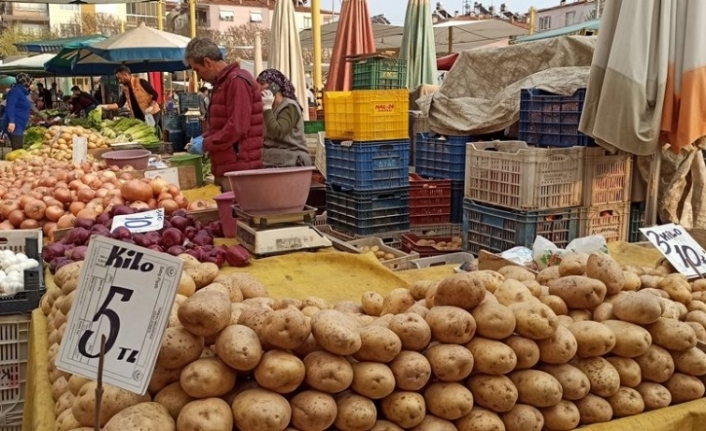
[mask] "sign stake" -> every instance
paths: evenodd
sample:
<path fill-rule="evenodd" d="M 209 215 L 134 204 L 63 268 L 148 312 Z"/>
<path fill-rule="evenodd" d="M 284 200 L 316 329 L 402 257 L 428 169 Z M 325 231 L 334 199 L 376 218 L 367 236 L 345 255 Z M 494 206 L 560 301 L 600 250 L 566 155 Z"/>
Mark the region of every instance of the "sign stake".
<path fill-rule="evenodd" d="M 99 360 L 97 375 L 97 384 L 95 392 L 95 418 L 94 431 L 101 431 L 101 413 L 103 389 L 102 382 L 103 372 L 104 366 L 104 362 L 106 343 L 106 335 L 101 336 Z"/>

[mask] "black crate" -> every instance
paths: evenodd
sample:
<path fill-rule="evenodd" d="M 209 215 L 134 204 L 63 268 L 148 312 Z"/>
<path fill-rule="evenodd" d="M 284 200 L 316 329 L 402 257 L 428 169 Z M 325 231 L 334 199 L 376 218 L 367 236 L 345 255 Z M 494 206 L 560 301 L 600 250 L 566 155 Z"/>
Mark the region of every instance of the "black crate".
<path fill-rule="evenodd" d="M 590 137 L 578 131 L 579 123 L 582 114 L 586 91 L 583 87 L 570 96 L 557 95 L 540 89 L 521 89 L 521 96 L 519 130 L 519 139 L 530 144 L 553 147 L 596 146 L 595 141 Z"/>
<path fill-rule="evenodd" d="M 368 192 L 360 192 L 344 191 L 339 188 L 328 188 L 327 193 L 327 222 L 335 230 L 352 235 L 373 235 L 388 232 L 409 230 L 409 188 L 401 188 Z"/>
<path fill-rule="evenodd" d="M 24 290 L 11 297 L 4 298 L 0 298 L 0 315 L 28 314 L 38 307 L 42 296 L 45 291 L 43 275 L 43 263 L 39 249 L 39 242 L 36 236 L 25 238 L 24 247 L 18 248 L 3 245 L 1 240 L 6 240 L 5 234 L 0 234 L 0 248 L 4 249 L 8 248 L 14 251 L 22 251 L 30 258 L 35 259 L 39 262 L 39 266 L 32 269 L 28 269 L 24 271 Z M 22 232 L 12 232 L 12 234 L 20 233 Z M 6 241 L 8 245 L 10 241 Z"/>

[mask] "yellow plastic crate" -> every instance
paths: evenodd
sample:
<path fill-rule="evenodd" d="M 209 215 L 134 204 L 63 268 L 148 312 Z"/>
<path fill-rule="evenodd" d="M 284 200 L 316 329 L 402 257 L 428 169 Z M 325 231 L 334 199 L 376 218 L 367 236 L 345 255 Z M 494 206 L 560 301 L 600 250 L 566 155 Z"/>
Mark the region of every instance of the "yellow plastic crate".
<path fill-rule="evenodd" d="M 404 88 L 403 90 L 361 90 L 338 92 L 325 92 L 324 97 L 324 103 L 326 138 L 334 140 L 373 141 L 403 139 L 409 139 L 409 120 L 408 116 L 409 102 L 409 92 Z"/>

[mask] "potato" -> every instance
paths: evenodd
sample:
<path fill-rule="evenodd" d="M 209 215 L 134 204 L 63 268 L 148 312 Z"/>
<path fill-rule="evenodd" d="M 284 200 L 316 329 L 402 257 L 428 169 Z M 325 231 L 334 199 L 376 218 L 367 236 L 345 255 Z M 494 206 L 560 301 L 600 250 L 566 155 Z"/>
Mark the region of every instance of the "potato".
<path fill-rule="evenodd" d="M 382 410 L 386 418 L 399 426 L 403 428 L 411 428 L 421 423 L 424 418 L 426 410 L 426 406 L 424 398 L 421 394 L 414 392 L 397 391 L 382 399 L 381 406 Z"/>
<path fill-rule="evenodd" d="M 476 307 L 485 298 L 486 290 L 482 281 L 472 273 L 466 272 L 455 274 L 440 281 L 436 289 L 435 306 L 455 306 L 469 311 Z"/>
<path fill-rule="evenodd" d="M 506 431 L 541 431 L 544 426 L 544 420 L 540 411 L 533 406 L 522 404 L 516 404 L 511 411 L 502 414 L 501 418 L 504 424 Z"/>
<path fill-rule="evenodd" d="M 505 430 L 505 426 L 503 422 L 497 414 L 493 412 L 480 407 L 474 406 L 470 413 L 456 421 L 455 425 L 459 431 L 501 431 Z"/>
<path fill-rule="evenodd" d="M 607 289 L 604 283 L 598 280 L 582 276 L 567 276 L 550 282 L 548 286 L 550 294 L 558 296 L 563 299 L 569 308 L 574 309 L 585 309 L 589 310 L 593 309 L 602 303 L 607 293 Z"/>
<path fill-rule="evenodd" d="M 73 262 L 60 268 L 54 275 L 54 282 L 61 291 L 56 293 L 54 297 L 56 299 L 60 293 L 67 295 L 76 289 L 83 262 Z"/>
<path fill-rule="evenodd" d="M 169 384 L 179 381 L 182 369 L 168 369 L 161 367 L 155 367 L 150 380 L 148 387 L 148 392 L 151 394 L 156 394 Z"/>
<path fill-rule="evenodd" d="M 657 283 L 657 288 L 666 292 L 672 300 L 685 304 L 691 301 L 691 287 L 686 279 L 679 274 L 670 274 Z"/>
<path fill-rule="evenodd" d="M 438 287 L 438 283 L 429 287 L 426 294 L 425 299 L 425 304 L 427 308 L 432 308 L 435 304 L 435 300 L 436 292 Z"/>
<path fill-rule="evenodd" d="M 620 376 L 616 369 L 606 360 L 600 357 L 593 357 L 595 358 L 577 359 L 573 365 L 580 369 L 588 378 L 591 384 L 591 393 L 603 397 L 609 397 L 617 393 L 620 387 Z"/>
<path fill-rule="evenodd" d="M 290 406 L 286 399 L 279 394 L 263 389 L 250 389 L 239 394 L 234 400 L 232 404 L 232 411 L 235 425 L 238 430 L 243 431 L 282 431 L 286 429 L 291 419 L 292 411 Z"/>
<path fill-rule="evenodd" d="M 407 310 L 407 313 L 412 313 L 420 315 L 424 319 L 429 310 L 423 302 L 424 301 L 418 301 L 418 302 Z"/>
<path fill-rule="evenodd" d="M 392 361 L 400 352 L 402 348 L 402 342 L 396 333 L 389 329 L 379 326 L 368 326 L 360 328 L 361 348 L 352 355 L 356 360 L 363 361 L 373 361 L 386 363 Z M 423 319 L 420 321 L 426 324 Z"/>
<path fill-rule="evenodd" d="M 58 416 L 55 423 L 55 431 L 69 431 L 77 429 L 82 426 L 73 416 L 71 409 L 67 409 Z M 95 429 L 91 426 L 90 431 L 92 431 Z"/>
<path fill-rule="evenodd" d="M 504 276 L 495 271 L 487 270 L 479 270 L 472 273 L 476 278 L 480 279 L 484 286 L 487 291 L 491 293 L 494 293 L 504 280 Z M 487 298 L 491 296 L 486 294 L 485 297 Z"/>
<path fill-rule="evenodd" d="M 236 380 L 236 375 L 234 371 L 227 366 L 224 362 L 217 358 L 208 358 L 206 359 L 199 359 L 186 366 L 182 371 L 180 378 L 180 383 L 182 388 L 186 393 L 195 398 L 203 398 L 216 397 L 227 394 L 235 386 Z"/>
<path fill-rule="evenodd" d="M 389 328 L 390 323 L 395 316 L 396 315 L 390 314 L 386 314 L 386 315 L 375 318 L 368 326 L 381 326 L 387 328 Z"/>
<path fill-rule="evenodd" d="M 423 420 L 416 426 L 410 429 L 413 431 L 457 431 L 457 429 L 453 422 L 442 419 L 437 417 L 430 414 L 426 414 Z"/>
<path fill-rule="evenodd" d="M 687 321 L 689 322 L 684 322 L 686 323 L 691 327 L 695 334 L 698 341 L 705 342 L 706 342 L 706 329 L 704 326 L 699 323 L 695 322 L 691 322 Z"/>
<path fill-rule="evenodd" d="M 338 414 L 334 422 L 335 428 L 344 431 L 360 431 L 369 430 L 376 423 L 377 411 L 375 404 L 371 400 L 352 393 L 343 393 L 336 398 Z"/>
<path fill-rule="evenodd" d="M 59 398 L 63 393 L 68 391 L 68 382 L 64 376 L 60 376 L 56 381 L 52 383 L 51 392 L 52 390 L 52 397 L 56 402 Z"/>
<path fill-rule="evenodd" d="M 175 382 L 168 385 L 156 394 L 153 401 L 163 405 L 167 410 L 170 416 L 176 421 L 184 406 L 195 400 L 194 398 L 187 394 L 181 387 L 180 382 Z M 230 416 L 230 410 L 228 412 Z"/>
<path fill-rule="evenodd" d="M 561 277 L 558 266 L 550 266 L 540 271 L 535 278 L 536 281 L 542 285 L 548 285 L 552 281 L 560 278 Z"/>
<path fill-rule="evenodd" d="M 497 289 L 494 294 L 500 304 L 507 306 L 516 303 L 529 302 L 535 299 L 528 287 L 521 282 L 513 279 L 506 279 Z"/>
<path fill-rule="evenodd" d="M 561 257 L 561 261 L 558 266 L 559 274 L 562 277 L 574 275 L 582 275 L 586 273 L 587 264 L 589 259 L 589 255 L 585 253 L 573 252 L 575 253 L 568 253 Z"/>
<path fill-rule="evenodd" d="M 471 390 L 475 404 L 479 405 L 494 412 L 506 412 L 511 410 L 517 402 L 518 397 L 518 393 L 517 389 L 513 383 L 507 376 L 497 375 L 476 374 L 468 379 L 467 383 L 467 387 Z"/>
<path fill-rule="evenodd" d="M 106 424 L 103 428 L 103 431 L 176 431 L 176 424 L 165 407 L 157 403 L 151 402 L 145 402 L 140 404 L 130 406 L 116 413 Z M 220 431 L 228 428 L 209 428 Z M 189 431 L 191 428 L 181 428 L 185 431 Z"/>
<path fill-rule="evenodd" d="M 458 381 L 468 377 L 473 369 L 474 363 L 474 359 L 470 351 L 461 345 L 451 344 L 438 344 L 427 349 L 424 355 L 430 364 L 432 373 L 435 377 L 441 381 L 450 382 Z"/>
<path fill-rule="evenodd" d="M 521 336 L 536 340 L 539 340 L 551 337 L 558 325 L 555 313 L 547 306 L 536 300 L 529 302 L 512 303 L 509 307 L 515 316 L 516 322 L 515 332 Z"/>
<path fill-rule="evenodd" d="M 295 349 L 305 342 L 308 338 L 311 332 L 311 326 L 308 318 L 306 318 L 302 312 L 296 309 L 284 309 L 274 311 L 267 316 L 261 333 L 263 341 L 269 345 L 279 349 L 290 350 Z"/>
<path fill-rule="evenodd" d="M 480 337 L 475 337 L 465 346 L 471 353 L 474 360 L 474 369 L 481 373 L 492 375 L 504 375 L 514 370 L 517 363 L 517 358 L 513 349 L 501 342 Z"/>
<path fill-rule="evenodd" d="M 624 269 L 623 274 L 624 283 L 623 287 L 623 291 L 638 291 L 641 286 L 641 282 L 640 277 L 636 274 L 630 271 L 625 271 Z"/>
<path fill-rule="evenodd" d="M 574 335 L 570 330 L 563 326 L 559 326 L 551 337 L 537 341 L 540 352 L 540 360 L 548 364 L 564 364 L 569 362 L 576 355 L 577 349 L 577 341 Z M 474 355 L 477 364 L 478 358 Z"/>
<path fill-rule="evenodd" d="M 562 398 L 563 389 L 558 381 L 552 375 L 536 370 L 522 370 L 512 372 L 508 376 L 516 387 L 518 392 L 518 402 L 531 405 L 535 407 L 549 407 L 557 404 Z"/>
<path fill-rule="evenodd" d="M 328 353 L 324 351 L 316 351 L 307 355 L 303 361 L 306 371 L 305 380 L 308 385 L 317 390 L 332 394 L 341 392 L 345 390 L 351 385 L 354 376 L 352 366 L 345 358 Z"/>
<path fill-rule="evenodd" d="M 217 334 L 230 323 L 230 318 L 231 310 L 229 297 L 223 293 L 216 291 L 204 291 L 196 293 L 183 302 L 178 309 L 177 315 L 183 327 L 188 331 L 197 336 L 209 337 Z"/>
<path fill-rule="evenodd" d="M 364 312 L 369 315 L 374 316 L 379 316 L 381 315 L 384 299 L 382 295 L 374 291 L 367 291 L 362 295 L 361 302 Z"/>
<path fill-rule="evenodd" d="M 695 400 L 703 397 L 705 392 L 704 383 L 696 377 L 680 373 L 674 373 L 668 380 L 664 382 L 664 387 L 670 392 L 672 399 L 672 404 L 678 404 Z"/>
<path fill-rule="evenodd" d="M 544 429 L 548 431 L 568 431 L 573 430 L 578 426 L 580 419 L 580 414 L 578 409 L 574 403 L 570 401 L 563 400 L 554 406 L 540 409 L 544 419 Z"/>
<path fill-rule="evenodd" d="M 589 393 L 590 389 L 590 382 L 587 376 L 579 369 L 569 364 L 562 364 L 560 365 L 541 365 L 538 369 L 551 375 L 558 380 L 562 387 L 563 399 L 574 401 L 581 399 Z"/>
<path fill-rule="evenodd" d="M 606 286 L 607 294 L 612 295 L 616 294 L 622 290 L 625 284 L 625 280 L 621 266 L 613 257 L 605 253 L 592 253 L 588 258 L 586 266 L 586 276 L 601 281 Z"/>
<path fill-rule="evenodd" d="M 128 391 L 103 383 L 103 400 L 101 406 L 101 425 L 103 426 L 117 413 L 131 406 L 141 403 L 149 402 L 150 398 L 149 395 L 138 395 Z M 97 384 L 94 380 L 82 386 L 74 401 L 71 411 L 74 418 L 83 426 L 93 426 L 95 419 L 95 391 Z"/>
<path fill-rule="evenodd" d="M 369 431 L 402 431 L 404 430 L 393 423 L 386 420 L 377 420 L 373 426 Z M 420 426 L 422 425 L 420 422 Z"/>
<path fill-rule="evenodd" d="M 523 282 L 526 281 L 535 281 L 535 274 L 523 267 L 518 266 L 514 265 L 508 265 L 498 270 L 498 273 L 502 275 L 506 279 L 512 279 Z"/>
<path fill-rule="evenodd" d="M 588 310 L 571 310 L 567 316 L 571 317 L 574 322 L 584 321 L 588 321 L 592 320 L 592 312 Z"/>
<path fill-rule="evenodd" d="M 565 302 L 560 297 L 553 295 L 546 295 L 539 298 L 540 302 L 548 306 L 558 315 L 567 315 L 569 311 L 567 306 Z"/>
<path fill-rule="evenodd" d="M 529 289 L 531 294 L 536 298 L 540 298 L 543 296 L 548 295 L 548 288 L 539 284 L 536 280 L 532 279 L 533 280 L 525 280 L 521 282 Z"/>
<path fill-rule="evenodd" d="M 664 349 L 656 345 L 652 345 L 644 354 L 635 358 L 636 361 L 640 366 L 642 373 L 643 380 L 659 383 L 665 383 L 674 372 L 675 365 L 671 355 Z"/>
<path fill-rule="evenodd" d="M 329 428 L 334 422 L 336 418 L 338 410 L 336 402 L 331 395 L 319 391 L 311 390 L 307 390 L 298 393 L 291 399 L 290 403 L 292 412 L 291 415 L 292 426 L 302 431 L 323 431 Z"/>
<path fill-rule="evenodd" d="M 380 399 L 386 397 L 394 391 L 396 385 L 394 376 L 391 370 L 387 365 L 373 362 L 357 362 L 352 365 L 353 371 L 353 379 L 351 387 L 356 393 L 371 399 Z"/>
<path fill-rule="evenodd" d="M 615 337 L 615 345 L 613 346 L 612 353 L 619 356 L 627 358 L 634 358 L 646 353 L 652 343 L 652 337 L 648 331 L 641 327 L 631 323 L 615 320 L 608 320 L 601 323 L 610 329 Z"/>
<path fill-rule="evenodd" d="M 404 313 L 393 316 L 389 323 L 388 328 L 396 334 L 401 344 L 401 348 L 407 350 L 422 351 L 427 348 L 431 340 L 432 334 L 431 328 L 425 319 L 426 318 L 414 313 Z"/>
<path fill-rule="evenodd" d="M 200 357 L 204 348 L 204 340 L 202 336 L 195 335 L 190 332 L 181 326 L 175 327 L 168 327 L 165 332 L 160 348 L 157 360 L 157 366 L 172 369 L 181 368 L 194 361 Z"/>
<path fill-rule="evenodd" d="M 657 383 L 647 382 L 643 382 L 635 388 L 640 394 L 643 399 L 645 411 L 650 411 L 668 407 L 672 401 L 672 396 L 669 390 L 662 385 Z"/>
<path fill-rule="evenodd" d="M 695 311 L 690 311 L 685 317 L 685 321 L 688 322 L 694 322 L 698 323 L 706 328 L 706 312 L 698 310 L 693 310 Z"/>
<path fill-rule="evenodd" d="M 696 335 L 689 325 L 683 322 L 677 320 L 660 317 L 656 322 L 646 327 L 652 337 L 653 344 L 655 344 L 670 350 L 679 351 L 683 351 L 688 350 L 696 346 Z"/>
<path fill-rule="evenodd" d="M 416 301 L 425 299 L 426 294 L 430 287 L 435 286 L 440 282 L 437 280 L 419 280 L 414 283 L 409 289 L 410 293 Z"/>
<path fill-rule="evenodd" d="M 254 373 L 255 380 L 264 388 L 282 394 L 290 393 L 297 389 L 305 379 L 306 371 L 304 364 L 299 358 L 292 354 L 282 350 L 270 350 L 264 354 Z"/>
<path fill-rule="evenodd" d="M 312 333 L 321 347 L 330 352 L 339 355 L 344 356 L 353 354 L 359 350 L 362 344 L 359 329 L 357 323 L 353 319 L 341 312 L 334 310 L 321 310 L 311 318 Z"/>
<path fill-rule="evenodd" d="M 58 417 L 62 413 L 67 410 L 71 409 L 75 397 L 69 390 L 60 395 L 55 404 L 54 411 L 55 416 Z"/>
<path fill-rule="evenodd" d="M 514 335 L 504 340 L 504 343 L 514 350 L 517 359 L 516 370 L 532 368 L 537 364 L 540 358 L 540 351 L 536 342 L 528 338 Z"/>
<path fill-rule="evenodd" d="M 486 302 L 476 307 L 471 313 L 476 323 L 476 331 L 478 335 L 492 339 L 500 340 L 509 337 L 514 332 L 516 322 L 515 317 L 511 310 L 507 307 L 498 303 Z"/>
<path fill-rule="evenodd" d="M 617 393 L 606 399 L 610 404 L 613 411 L 613 417 L 616 418 L 632 416 L 642 413 L 645 409 L 644 402 L 639 392 L 632 388 L 626 387 L 621 387 Z"/>
<path fill-rule="evenodd" d="M 387 314 L 396 314 L 403 313 L 415 303 L 415 299 L 406 288 L 397 288 L 389 292 L 387 296 L 384 297 L 381 312 L 382 315 Z"/>
<path fill-rule="evenodd" d="M 185 265 L 184 270 L 193 280 L 198 290 L 212 283 L 214 279 L 218 276 L 219 269 L 217 265 L 212 263 L 200 263 L 197 265 Z"/>
<path fill-rule="evenodd" d="M 269 316 L 269 315 L 275 311 L 261 303 L 253 302 L 253 301 L 259 298 L 254 298 L 251 300 L 247 300 L 241 304 L 244 305 L 237 323 L 240 325 L 246 326 L 255 331 L 255 332 L 260 338 L 264 327 L 265 322 Z M 307 314 L 303 311 L 301 312 L 305 314 Z"/>
<path fill-rule="evenodd" d="M 583 398 L 575 402 L 580 414 L 580 424 L 585 425 L 607 422 L 611 420 L 613 416 L 612 408 L 609 402 L 598 396 L 592 394 L 588 394 Z"/>
<path fill-rule="evenodd" d="M 405 391 L 417 391 L 425 387 L 431 376 L 432 371 L 430 363 L 425 356 L 420 353 L 413 351 L 407 351 L 403 350 L 389 365 L 395 379 L 397 389 Z"/>
<path fill-rule="evenodd" d="M 263 354 L 263 350 L 258 337 L 254 330 L 242 325 L 230 325 L 221 331 L 216 340 L 215 347 L 215 351 L 219 358 L 229 366 L 239 371 L 249 371 L 254 369 L 260 361 Z"/>
<path fill-rule="evenodd" d="M 606 359 L 617 371 L 620 377 L 621 386 L 633 388 L 637 387 L 642 381 L 641 369 L 638 363 L 632 359 L 619 357 L 607 357 Z"/>
<path fill-rule="evenodd" d="M 470 313 L 458 307 L 450 306 L 435 306 L 430 309 L 425 318 L 430 328 L 433 339 L 443 343 L 464 344 L 470 341 L 475 333 L 476 327 L 475 321 Z"/>
<path fill-rule="evenodd" d="M 671 352 L 675 366 L 675 370 L 681 373 L 694 376 L 702 376 L 706 375 L 706 353 L 697 347 L 695 347 L 688 350 L 680 352 Z"/>
<path fill-rule="evenodd" d="M 358 314 L 363 312 L 362 306 L 356 302 L 352 301 L 339 301 L 334 304 L 333 309 L 339 311 L 346 313 Z"/>
<path fill-rule="evenodd" d="M 428 411 L 437 417 L 451 421 L 458 419 L 470 413 L 473 407 L 473 396 L 470 390 L 458 383 L 449 382 L 445 383 L 433 383 L 426 388 L 424 392 L 424 398 Z"/>
<path fill-rule="evenodd" d="M 659 319 L 663 312 L 663 308 L 659 298 L 651 294 L 643 292 L 630 292 L 629 294 L 622 297 L 613 304 L 613 314 L 619 319 L 624 321 L 641 325 L 650 324 L 655 322 Z"/>
<path fill-rule="evenodd" d="M 193 401 L 185 405 L 179 414 L 176 422 L 178 431 L 199 431 L 206 429 L 216 431 L 232 431 L 233 427 L 233 416 L 231 408 L 226 402 L 219 398 L 207 398 Z"/>
<path fill-rule="evenodd" d="M 682 314 L 682 310 L 679 306 L 680 304 L 671 300 L 672 299 L 662 298 L 661 301 L 664 310 L 661 317 L 669 319 L 679 320 L 683 318 L 681 316 Z"/>
<path fill-rule="evenodd" d="M 598 322 L 585 321 L 581 322 L 576 322 L 568 326 L 568 330 L 572 333 L 575 338 L 577 345 L 577 356 L 582 357 L 602 356 L 610 352 L 616 344 L 616 338 L 612 330 L 607 326 Z"/>

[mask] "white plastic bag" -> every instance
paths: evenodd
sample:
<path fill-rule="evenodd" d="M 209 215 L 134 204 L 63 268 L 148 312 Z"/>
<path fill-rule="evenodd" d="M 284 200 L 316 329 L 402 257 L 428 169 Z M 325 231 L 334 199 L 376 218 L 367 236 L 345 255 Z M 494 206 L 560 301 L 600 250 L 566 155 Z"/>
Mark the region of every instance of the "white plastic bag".
<path fill-rule="evenodd" d="M 148 126 L 153 127 L 154 127 L 156 123 L 153 115 L 148 113 L 149 114 L 145 114 L 145 122 Z"/>
<path fill-rule="evenodd" d="M 569 243 L 565 249 L 560 249 L 553 243 L 547 239 L 541 236 L 537 236 L 533 245 L 532 250 L 533 259 L 540 270 L 550 266 L 558 265 L 561 261 L 564 255 L 577 252 L 589 254 L 597 252 L 608 253 L 608 248 L 605 239 L 602 235 L 594 235 L 575 239 Z"/>

